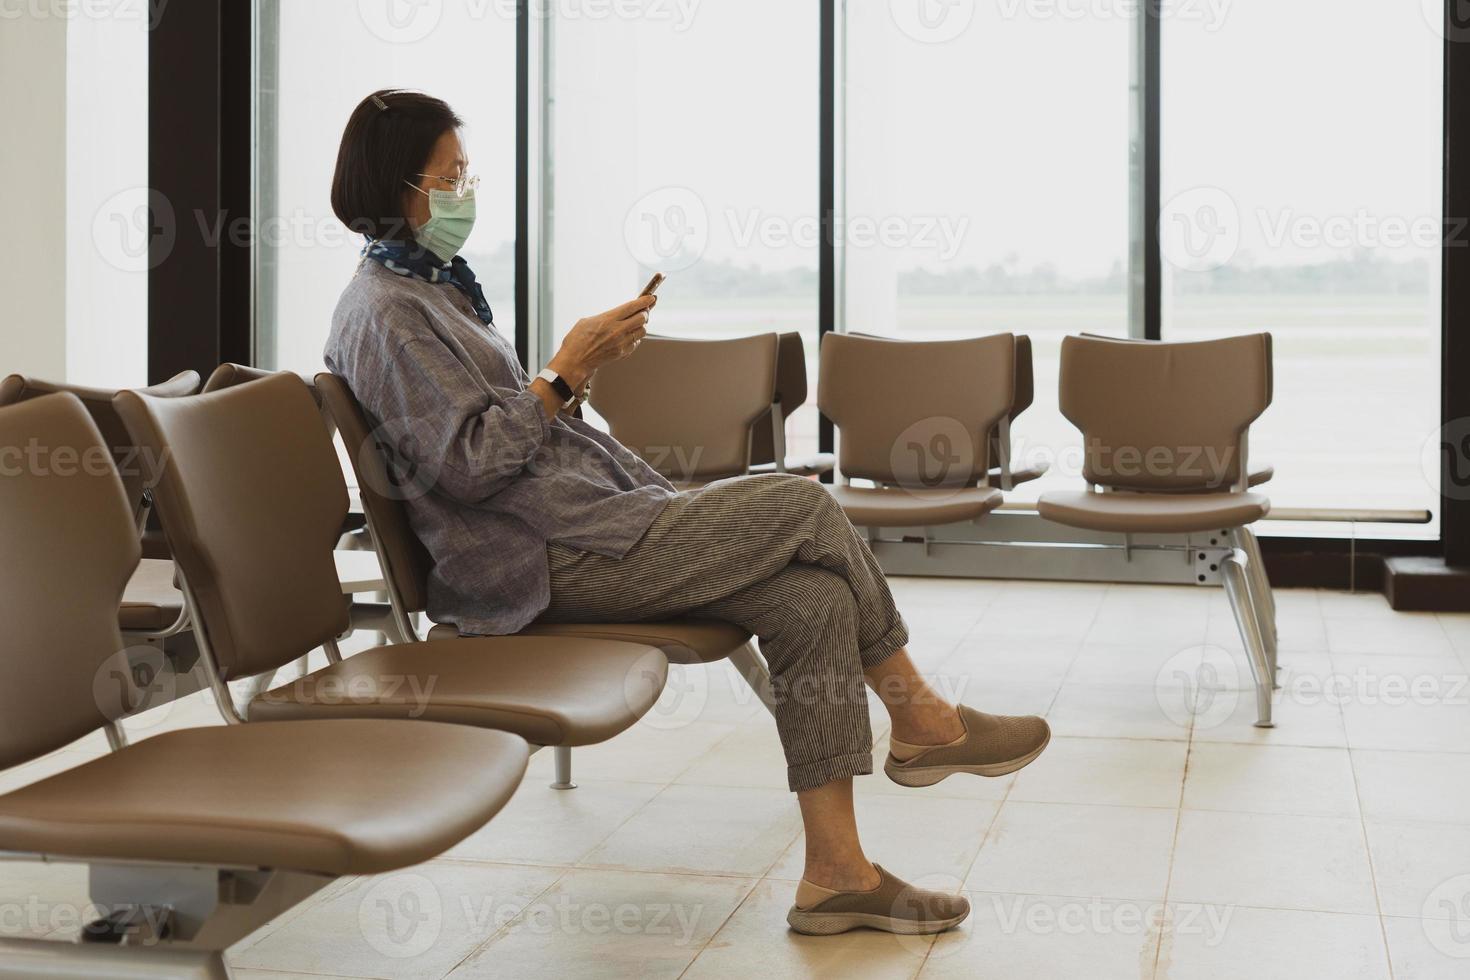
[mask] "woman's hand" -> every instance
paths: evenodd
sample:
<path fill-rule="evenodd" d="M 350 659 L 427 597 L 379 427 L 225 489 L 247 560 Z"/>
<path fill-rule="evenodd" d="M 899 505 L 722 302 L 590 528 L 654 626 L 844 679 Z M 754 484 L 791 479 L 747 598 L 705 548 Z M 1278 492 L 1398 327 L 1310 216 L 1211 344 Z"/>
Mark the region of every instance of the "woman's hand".
<path fill-rule="evenodd" d="M 578 391 L 599 367 L 630 355 L 645 334 L 650 311 L 657 301 L 655 296 L 640 297 L 604 313 L 582 319 L 575 324 L 564 340 L 560 349 L 547 365 Z"/>

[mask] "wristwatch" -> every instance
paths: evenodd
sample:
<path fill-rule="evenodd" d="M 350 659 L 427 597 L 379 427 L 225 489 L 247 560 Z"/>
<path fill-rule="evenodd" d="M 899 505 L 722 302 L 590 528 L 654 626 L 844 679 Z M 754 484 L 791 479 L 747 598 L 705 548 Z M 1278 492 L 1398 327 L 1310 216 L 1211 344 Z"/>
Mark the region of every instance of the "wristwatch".
<path fill-rule="evenodd" d="M 538 373 L 537 378 L 548 383 L 562 400 L 559 411 L 565 411 L 569 409 L 577 402 L 578 396 L 567 382 L 556 372 L 549 367 Z"/>

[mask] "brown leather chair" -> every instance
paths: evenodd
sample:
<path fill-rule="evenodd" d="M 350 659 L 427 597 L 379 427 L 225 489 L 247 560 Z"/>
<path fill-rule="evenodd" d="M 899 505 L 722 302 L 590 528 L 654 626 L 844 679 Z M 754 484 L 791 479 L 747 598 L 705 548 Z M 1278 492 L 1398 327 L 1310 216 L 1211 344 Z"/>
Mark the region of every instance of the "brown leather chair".
<path fill-rule="evenodd" d="M 80 400 L 100 430 L 116 465 L 129 500 L 133 503 L 135 517 L 141 528 L 148 512 L 147 487 L 149 475 L 122 421 L 117 414 L 112 402 L 118 390 L 89 387 L 52 382 L 12 374 L 0 381 L 0 406 L 19 402 L 61 392 L 70 392 Z M 190 396 L 200 390 L 200 377 L 195 371 L 185 371 L 162 383 L 139 390 L 150 396 L 164 398 Z"/>
<path fill-rule="evenodd" d="M 1061 355 L 1060 400 L 1062 413 L 1083 433 L 1085 491 L 1045 493 L 1038 502 L 1038 513 L 1050 521 L 1087 530 L 1125 534 L 1218 532 L 1229 540 L 1234 551 L 1220 569 L 1256 680 L 1259 727 L 1271 727 L 1271 690 L 1275 687 L 1276 651 L 1273 605 L 1258 545 L 1248 526 L 1269 512 L 1269 499 L 1249 490 L 1248 429 L 1272 402 L 1272 337 L 1265 333 L 1207 341 L 1179 343 L 1135 343 L 1084 336 L 1064 338 Z"/>
<path fill-rule="evenodd" d="M 274 372 L 259 368 L 227 362 L 214 369 L 200 393 L 209 393 L 271 376 Z M 365 516 L 353 510 L 349 514 L 342 527 L 343 546 L 363 550 L 370 550 L 367 543 L 359 533 L 366 527 Z M 321 420 L 326 427 L 329 436 L 334 436 L 336 431 L 334 421 L 322 402 L 322 396 L 311 379 L 303 378 L 319 409 Z"/>
<path fill-rule="evenodd" d="M 822 476 L 835 470 L 835 456 L 830 453 L 816 453 L 794 457 L 785 450 L 785 423 L 795 411 L 805 405 L 808 395 L 808 383 L 804 345 L 800 333 L 790 332 L 779 335 L 776 374 L 775 404 L 751 428 L 751 464 L 747 472 L 754 474 L 782 472 L 800 476 Z"/>
<path fill-rule="evenodd" d="M 693 340 L 646 336 L 634 354 L 600 369 L 592 385 L 591 406 L 608 422 L 612 435 L 646 460 L 650 466 L 676 484 L 695 485 L 746 474 L 752 462 L 751 431 L 758 418 L 769 418 L 775 400 L 778 339 L 774 333 L 723 340 Z"/>
<path fill-rule="evenodd" d="M 162 400 L 127 392 L 118 395 L 118 410 L 139 442 L 167 459 L 154 495 L 178 563 L 205 666 L 222 712 L 232 721 L 362 718 L 423 719 L 511 731 L 542 747 L 600 743 L 628 728 L 653 706 L 664 685 L 668 663 L 657 649 L 628 642 L 541 637 L 498 637 L 377 647 L 343 660 L 335 641 L 349 626 L 349 603 L 341 593 L 332 549 L 349 501 L 340 466 L 303 380 L 284 373 L 191 399 Z M 237 713 L 226 682 L 275 672 L 319 646 L 327 650 L 329 666 L 256 696 Z"/>
<path fill-rule="evenodd" d="M 371 541 L 365 531 L 366 519 L 361 513 L 350 511 L 343 523 L 334 556 L 338 564 L 339 578 L 346 583 L 354 574 L 380 576 L 381 568 L 374 568 L 366 553 L 373 550 Z M 277 372 L 227 361 L 218 366 L 205 382 L 200 394 L 206 394 L 269 377 Z M 369 629 L 378 633 L 380 643 L 387 643 L 390 637 L 383 627 L 381 611 L 376 604 L 354 602 L 352 608 L 352 630 Z M 336 434 L 334 423 L 323 405 L 320 393 L 310 379 L 303 378 L 319 410 L 319 417 L 330 438 Z M 275 680 L 274 676 L 261 675 L 251 690 L 257 695 Z M 308 658 L 304 658 L 295 666 L 299 675 L 309 673 Z M 358 561 L 356 552 L 362 552 L 363 561 Z"/>
<path fill-rule="evenodd" d="M 87 929 L 94 942 L 66 943 L 42 939 L 0 938 L 0 973 L 9 976 L 227 976 L 222 951 L 338 877 L 385 872 L 417 864 L 452 848 L 496 814 L 518 786 L 528 761 L 525 741 L 505 732 L 425 721 L 296 721 L 169 731 L 130 746 L 119 722 L 135 700 L 131 674 L 119 661 L 118 602 L 140 554 L 133 501 L 114 470 L 69 466 L 36 467 L 0 481 L 0 511 L 15 518 L 0 522 L 0 552 L 6 556 L 0 598 L 6 683 L 0 689 L 0 769 L 27 763 L 101 729 L 108 733 L 113 752 L 0 796 L 0 862 L 15 859 L 88 865 L 91 901 L 119 912 Z M 109 445 L 74 394 L 56 394 L 0 409 L 0 446 L 30 441 L 83 456 Z M 209 461 L 193 457 L 185 470 Z"/>
<path fill-rule="evenodd" d="M 1001 505 L 1001 492 L 988 485 L 993 430 L 1000 430 L 999 447 L 1009 449 L 1008 418 L 1015 401 L 1015 339 L 1009 334 L 950 341 L 909 341 L 830 333 L 822 341 L 818 402 L 840 431 L 839 464 L 844 483 L 831 489 L 853 523 L 871 528 L 935 526 L 978 519 Z M 872 488 L 850 486 L 853 478 L 874 481 Z"/>
<path fill-rule="evenodd" d="M 1248 488 L 1253 489 L 1268 482 L 1274 478 L 1275 469 L 1273 464 L 1258 460 L 1249 460 L 1248 465 Z M 1121 343 L 1148 344 L 1161 342 L 1139 338 L 1126 338 L 1083 332 L 1080 336 L 1087 338 Z"/>
<path fill-rule="evenodd" d="M 249 382 L 266 378 L 277 372 L 255 367 L 226 362 L 218 366 L 204 383 L 201 393 L 209 393 Z M 311 379 L 302 377 L 318 407 L 322 423 L 326 426 L 329 436 L 334 435 L 335 431 L 333 420 L 323 405 L 321 396 Z"/>
<path fill-rule="evenodd" d="M 118 390 L 50 382 L 13 374 L 0 381 L 0 406 L 67 391 L 79 398 L 101 432 L 120 475 L 142 537 L 143 559 L 124 594 L 119 613 L 120 627 L 134 639 L 167 639 L 187 629 L 182 596 L 174 585 L 174 570 L 161 530 L 149 527 L 151 506 L 147 491 L 151 463 L 134 445 L 112 402 Z M 139 390 L 156 397 L 186 397 L 199 391 L 199 375 L 187 370 L 165 382 Z"/>
<path fill-rule="evenodd" d="M 1041 478 L 1049 469 L 1049 463 L 1042 459 L 1021 465 L 1014 455 L 1007 435 L 1007 445 L 1001 445 L 1001 430 L 998 426 L 990 434 L 990 458 L 989 485 L 1008 492 L 1020 484 Z M 1025 335 L 1015 335 L 1015 362 L 1014 403 L 1006 416 L 1008 426 L 1034 402 L 1034 372 L 1031 339 Z M 862 332 L 848 332 L 849 336 L 903 342 L 900 338 Z M 1004 469 L 997 462 L 1003 458 L 1008 461 Z"/>
<path fill-rule="evenodd" d="M 361 499 L 385 574 L 393 621 L 403 642 L 416 642 L 420 638 L 410 617 L 426 610 L 432 558 L 413 532 L 403 500 L 381 491 L 391 485 L 384 455 L 372 435 L 372 425 L 344 380 L 327 372 L 317 376 L 316 385 L 343 438 L 356 471 Z M 767 695 L 770 678 L 759 655 L 751 648 L 751 633 L 724 621 L 688 619 L 629 623 L 534 623 L 517 635 L 528 637 L 620 640 L 658 647 L 671 663 L 688 665 L 717 662 L 728 657 L 757 692 Z M 571 788 L 569 752 L 557 751 L 557 788 Z M 428 635 L 431 641 L 451 640 L 461 635 L 453 624 L 433 627 Z"/>

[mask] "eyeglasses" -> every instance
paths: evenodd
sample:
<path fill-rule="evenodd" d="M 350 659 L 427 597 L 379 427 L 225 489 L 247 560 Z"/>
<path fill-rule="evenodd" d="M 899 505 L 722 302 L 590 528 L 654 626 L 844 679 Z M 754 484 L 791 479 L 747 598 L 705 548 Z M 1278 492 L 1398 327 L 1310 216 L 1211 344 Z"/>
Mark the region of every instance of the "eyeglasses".
<path fill-rule="evenodd" d="M 480 181 L 480 177 L 463 174 L 457 177 L 448 177 L 421 173 L 414 176 L 439 181 L 451 185 L 456 196 L 462 198 L 477 189 Z"/>

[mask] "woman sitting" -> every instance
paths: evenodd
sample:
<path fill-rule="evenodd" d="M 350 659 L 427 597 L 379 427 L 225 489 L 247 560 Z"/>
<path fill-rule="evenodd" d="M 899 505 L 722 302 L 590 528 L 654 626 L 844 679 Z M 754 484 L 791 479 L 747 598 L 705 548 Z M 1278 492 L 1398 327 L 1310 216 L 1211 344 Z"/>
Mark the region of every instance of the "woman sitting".
<path fill-rule="evenodd" d="M 852 778 L 872 772 L 872 741 L 866 687 L 877 693 L 893 721 L 885 773 L 904 786 L 929 785 L 958 772 L 998 777 L 1035 760 L 1050 738 L 1041 718 L 996 716 L 949 704 L 921 678 L 905 647 L 909 636 L 881 570 L 863 539 L 821 484 L 784 474 L 741 478 L 682 493 L 617 441 L 571 414 L 597 368 L 631 354 L 643 336 L 656 299 L 644 296 L 575 323 L 545 371 L 532 378 L 492 322 L 491 310 L 460 252 L 475 221 L 475 186 L 460 138 L 461 121 L 443 101 L 408 91 L 379 91 L 357 106 L 343 136 L 332 192 L 333 209 L 346 226 L 368 237 L 363 260 L 339 301 L 325 353 L 328 368 L 343 377 L 390 445 L 395 471 L 407 481 L 410 521 L 434 560 L 428 615 L 467 634 L 512 634 L 534 621 L 621 621 L 696 616 L 733 622 L 755 634 L 772 675 L 775 720 L 805 828 L 805 870 L 788 920 L 797 931 L 828 935 L 862 925 L 917 935 L 950 929 L 970 912 L 965 898 L 911 887 L 867 859 L 857 833 Z"/>

